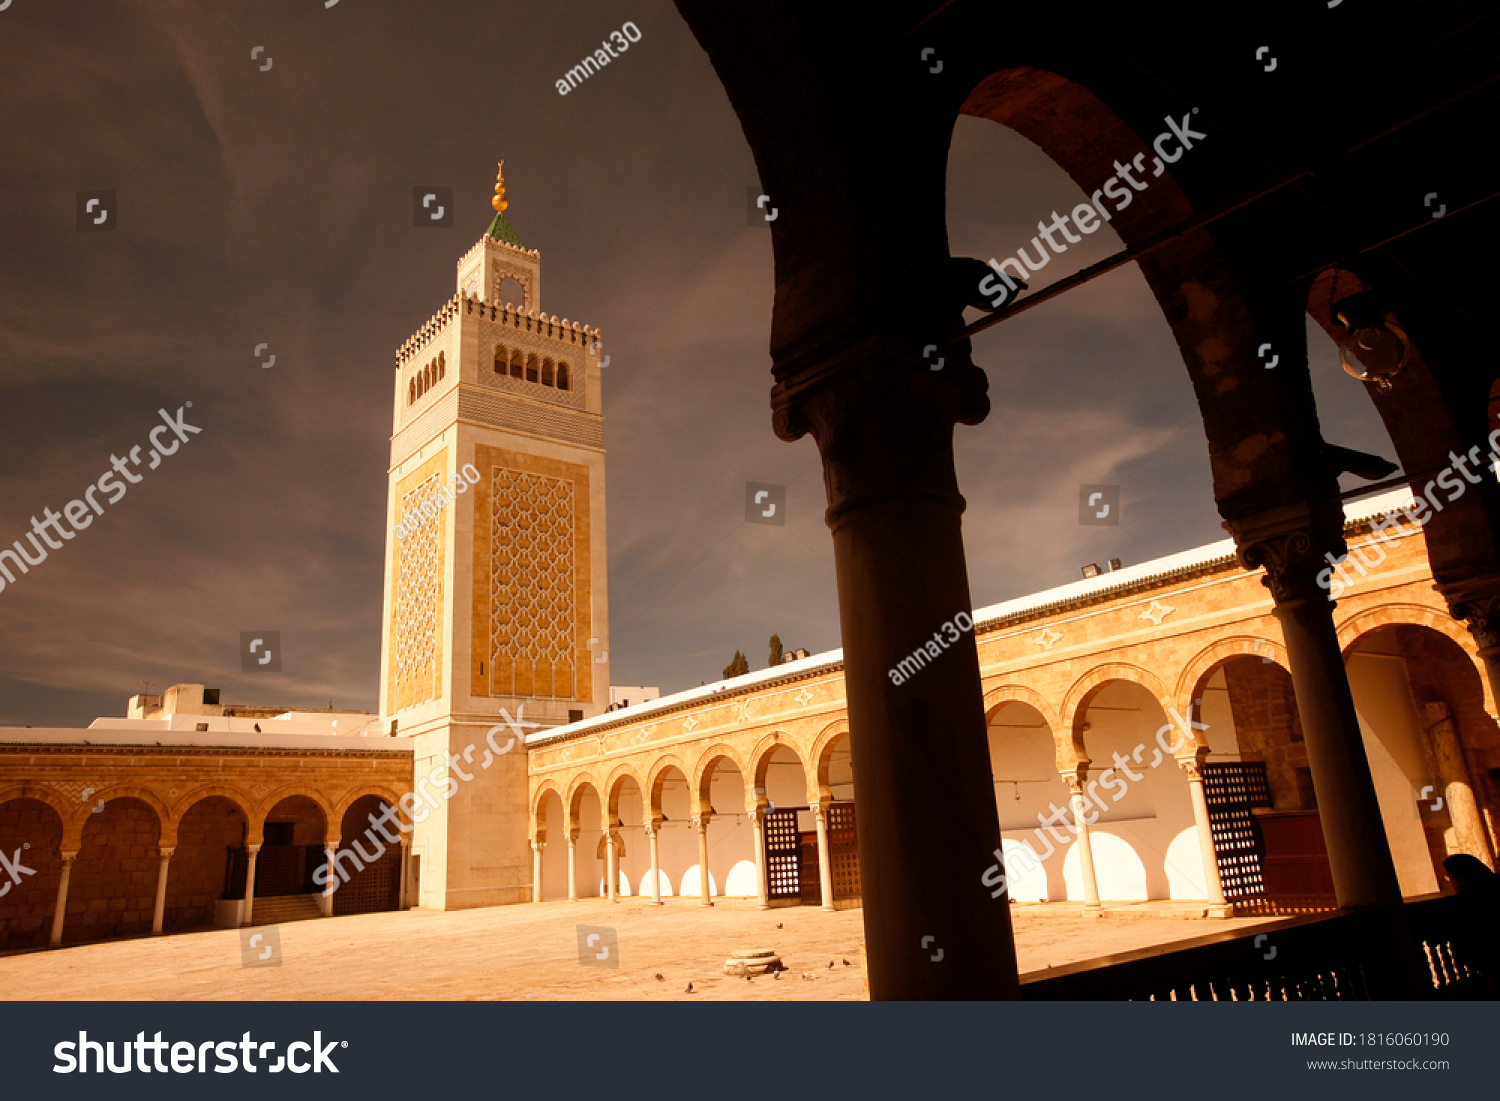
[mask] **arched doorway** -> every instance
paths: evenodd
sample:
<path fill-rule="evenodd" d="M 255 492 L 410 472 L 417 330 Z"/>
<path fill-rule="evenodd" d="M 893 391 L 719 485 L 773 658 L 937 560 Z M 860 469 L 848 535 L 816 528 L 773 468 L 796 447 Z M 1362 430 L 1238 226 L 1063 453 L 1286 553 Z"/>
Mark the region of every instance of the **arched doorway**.
<path fill-rule="evenodd" d="M 126 796 L 111 799 L 84 823 L 80 850 L 70 877 L 65 932 L 69 940 L 84 940 L 151 932 L 160 864 L 159 850 L 162 822 L 156 809 L 143 799 Z"/>
<path fill-rule="evenodd" d="M 178 822 L 177 843 L 171 862 L 166 895 L 165 922 L 167 927 L 177 930 L 213 925 L 219 916 L 219 902 L 231 902 L 244 896 L 232 894 L 234 853 L 244 847 L 249 818 L 245 809 L 229 796 L 213 795 L 194 801 Z M 234 923 L 225 917 L 224 924 Z"/>
<path fill-rule="evenodd" d="M 63 836 L 63 822 L 57 810 L 42 800 L 21 797 L 0 803 L 0 852 L 4 853 L 7 865 L 0 873 L 0 950 L 41 947 L 47 945 L 61 872 L 61 844 Z"/>
<path fill-rule="evenodd" d="M 332 895 L 332 914 L 339 915 L 396 910 L 399 906 L 402 851 L 391 805 L 379 795 L 367 794 L 356 800 L 343 814 L 340 832 L 342 843 L 334 862 L 338 883 Z"/>

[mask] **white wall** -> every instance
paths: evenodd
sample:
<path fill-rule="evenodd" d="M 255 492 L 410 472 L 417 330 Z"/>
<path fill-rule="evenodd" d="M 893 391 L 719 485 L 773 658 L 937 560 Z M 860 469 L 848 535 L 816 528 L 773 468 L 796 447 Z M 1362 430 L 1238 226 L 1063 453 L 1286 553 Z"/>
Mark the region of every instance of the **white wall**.
<path fill-rule="evenodd" d="M 1438 892 L 1439 888 L 1417 805 L 1416 792 L 1430 777 L 1404 660 L 1396 650 L 1394 632 L 1384 631 L 1366 640 L 1347 662 L 1348 677 L 1390 849 L 1404 897 Z"/>

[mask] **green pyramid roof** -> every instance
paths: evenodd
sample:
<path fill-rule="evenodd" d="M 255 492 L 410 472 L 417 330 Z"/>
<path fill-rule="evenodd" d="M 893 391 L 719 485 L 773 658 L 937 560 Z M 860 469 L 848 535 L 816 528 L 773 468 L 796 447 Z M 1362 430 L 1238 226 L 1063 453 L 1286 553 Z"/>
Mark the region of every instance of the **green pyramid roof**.
<path fill-rule="evenodd" d="M 505 217 L 504 212 L 497 212 L 487 231 L 488 236 L 520 248 L 525 247 L 513 228 Z"/>

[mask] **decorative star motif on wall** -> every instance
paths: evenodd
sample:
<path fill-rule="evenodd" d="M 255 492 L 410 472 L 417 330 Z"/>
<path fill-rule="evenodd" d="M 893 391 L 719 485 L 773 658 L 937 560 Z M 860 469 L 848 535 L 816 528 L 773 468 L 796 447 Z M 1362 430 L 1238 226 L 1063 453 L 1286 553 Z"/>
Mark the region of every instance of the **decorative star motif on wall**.
<path fill-rule="evenodd" d="M 808 688 L 804 686 L 793 698 L 800 706 L 806 706 L 814 697 Z"/>
<path fill-rule="evenodd" d="M 1053 631 L 1049 626 L 1035 639 L 1033 640 L 1035 644 L 1044 648 L 1045 650 L 1050 651 L 1054 644 L 1063 638 L 1063 634 Z"/>
<path fill-rule="evenodd" d="M 1164 605 L 1154 598 L 1148 608 L 1142 612 L 1139 618 L 1145 620 L 1149 619 L 1155 626 L 1159 626 L 1161 622 L 1176 609 L 1172 606 Z"/>
<path fill-rule="evenodd" d="M 690 732 L 694 730 L 699 723 L 698 716 L 694 715 L 683 721 L 684 728 Z"/>

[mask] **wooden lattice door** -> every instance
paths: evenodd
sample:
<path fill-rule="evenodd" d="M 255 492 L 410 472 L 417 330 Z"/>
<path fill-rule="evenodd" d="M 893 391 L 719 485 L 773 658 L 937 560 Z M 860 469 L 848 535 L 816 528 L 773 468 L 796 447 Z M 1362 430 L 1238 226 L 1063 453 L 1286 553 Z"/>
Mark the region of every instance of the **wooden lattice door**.
<path fill-rule="evenodd" d="M 836 802 L 828 806 L 828 838 L 834 900 L 861 898 L 861 888 L 855 808 L 854 802 Z"/>
<path fill-rule="evenodd" d="M 333 898 L 333 913 L 338 915 L 394 910 L 398 907 L 401 851 L 399 846 L 388 846 L 375 861 L 366 865 L 335 890 Z"/>
<path fill-rule="evenodd" d="M 1260 761 L 1205 762 L 1202 767 L 1202 780 L 1219 874 L 1226 902 L 1252 905 L 1252 900 L 1264 900 L 1267 892 L 1264 878 L 1265 844 L 1252 808 L 1273 806 L 1265 763 Z"/>
<path fill-rule="evenodd" d="M 766 812 L 763 829 L 767 878 L 767 894 L 769 899 L 796 898 L 800 896 L 800 856 L 796 810 L 775 810 Z"/>

